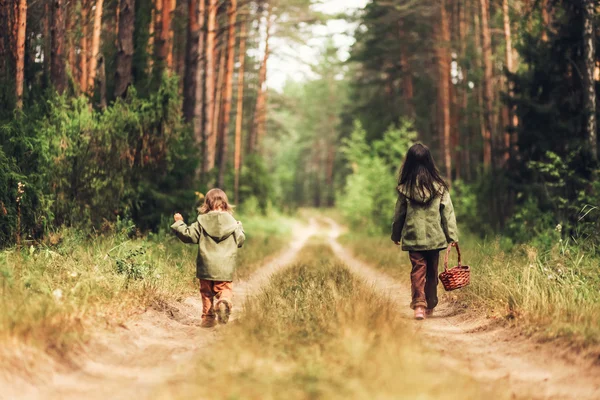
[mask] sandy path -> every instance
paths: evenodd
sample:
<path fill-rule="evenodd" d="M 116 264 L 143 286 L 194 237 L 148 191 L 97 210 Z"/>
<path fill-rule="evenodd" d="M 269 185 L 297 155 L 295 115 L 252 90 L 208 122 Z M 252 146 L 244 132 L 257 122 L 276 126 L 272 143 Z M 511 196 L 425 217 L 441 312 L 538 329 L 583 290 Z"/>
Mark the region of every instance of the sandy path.
<path fill-rule="evenodd" d="M 336 241 L 342 229 L 333 220 L 327 219 L 331 226 L 330 243 L 336 255 L 357 275 L 361 277 L 380 292 L 385 294 L 398 305 L 399 312 L 414 325 L 414 329 L 422 338 L 424 342 L 443 354 L 444 367 L 460 369 L 485 382 L 493 381 L 506 386 L 510 393 L 519 398 L 544 399 L 600 399 L 600 367 L 591 366 L 589 361 L 573 357 L 568 361 L 565 356 L 565 350 L 551 344 L 538 344 L 527 339 L 516 336 L 514 330 L 493 326 L 488 319 L 471 317 L 443 302 L 437 307 L 435 315 L 424 321 L 413 321 L 412 311 L 408 306 L 410 299 L 410 288 L 368 265 L 356 259 Z"/>
<path fill-rule="evenodd" d="M 112 332 L 102 332 L 96 335 L 78 361 L 79 365 L 74 369 L 58 365 L 46 365 L 45 372 L 39 371 L 44 377 L 35 383 L 13 380 L 9 388 L 0 391 L 0 399 L 146 399 L 153 398 L 157 388 L 175 377 L 185 363 L 192 361 L 200 349 L 210 345 L 218 336 L 219 330 L 228 328 L 222 326 L 212 329 L 200 329 L 201 303 L 199 296 L 188 297 L 178 308 L 171 308 L 165 311 L 150 310 L 128 321 L 123 328 Z M 234 283 L 234 303 L 239 306 L 234 308 L 231 319 L 237 319 L 243 311 L 242 306 L 249 295 L 258 291 L 270 278 L 273 273 L 290 264 L 307 241 L 316 231 L 316 224 L 312 219 L 310 225 L 296 230 L 291 247 L 256 271 L 249 279 Z"/>

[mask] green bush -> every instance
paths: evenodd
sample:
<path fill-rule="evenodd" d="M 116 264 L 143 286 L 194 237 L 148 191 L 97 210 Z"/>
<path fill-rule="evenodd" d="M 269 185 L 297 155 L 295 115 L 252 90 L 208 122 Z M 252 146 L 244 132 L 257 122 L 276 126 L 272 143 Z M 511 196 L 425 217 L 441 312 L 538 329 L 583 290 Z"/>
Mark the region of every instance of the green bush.
<path fill-rule="evenodd" d="M 337 204 L 348 223 L 354 227 L 380 232 L 389 229 L 392 221 L 394 206 L 397 196 L 395 189 L 397 183 L 396 172 L 405 154 L 416 138 L 416 134 L 409 122 L 403 121 L 398 128 L 390 127 L 385 133 L 382 139 L 373 142 L 371 146 L 367 142 L 366 132 L 360 122 L 356 121 L 351 136 L 343 141 L 342 151 L 352 171 L 347 179 L 343 192 L 337 196 Z"/>

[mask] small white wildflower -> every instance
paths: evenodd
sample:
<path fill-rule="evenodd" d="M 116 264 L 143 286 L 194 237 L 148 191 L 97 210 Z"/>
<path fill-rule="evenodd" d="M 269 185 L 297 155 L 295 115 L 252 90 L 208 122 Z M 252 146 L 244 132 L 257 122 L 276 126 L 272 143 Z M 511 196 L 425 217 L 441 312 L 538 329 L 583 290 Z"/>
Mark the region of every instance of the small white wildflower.
<path fill-rule="evenodd" d="M 158 279 L 162 278 L 161 277 L 161 275 L 160 274 L 156 274 L 155 278 L 156 277 Z"/>
<path fill-rule="evenodd" d="M 560 233 L 562 230 L 562 226 L 561 224 L 557 224 L 557 226 L 555 228 L 556 231 Z"/>
<path fill-rule="evenodd" d="M 548 280 L 553 280 L 554 278 L 554 276 L 550 274 L 549 276 L 548 274 Z"/>
<path fill-rule="evenodd" d="M 558 269 L 558 273 L 561 274 L 563 273 L 561 269 Z"/>
<path fill-rule="evenodd" d="M 534 267 L 534 265 L 533 264 L 529 264 L 529 268 L 533 269 Z"/>
<path fill-rule="evenodd" d="M 55 289 L 52 293 L 54 297 L 57 301 L 60 301 L 62 299 L 63 295 L 63 293 L 61 289 Z"/>
<path fill-rule="evenodd" d="M 74 271 L 70 273 L 69 276 L 73 278 L 76 278 L 78 275 L 78 273 Z"/>
<path fill-rule="evenodd" d="M 543 269 L 544 271 L 548 271 L 548 268 L 544 267 Z"/>

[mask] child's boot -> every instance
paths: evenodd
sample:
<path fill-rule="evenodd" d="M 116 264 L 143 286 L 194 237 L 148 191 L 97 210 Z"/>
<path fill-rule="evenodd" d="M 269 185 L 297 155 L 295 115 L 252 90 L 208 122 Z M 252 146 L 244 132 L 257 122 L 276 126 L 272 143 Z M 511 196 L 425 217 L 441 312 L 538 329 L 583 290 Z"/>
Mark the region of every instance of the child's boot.
<path fill-rule="evenodd" d="M 229 320 L 231 312 L 232 306 L 232 304 L 230 300 L 226 299 L 219 299 L 216 304 L 215 309 L 216 307 L 217 318 L 220 324 L 226 324 Z"/>
<path fill-rule="evenodd" d="M 202 323 L 201 321 L 200 327 L 205 328 L 211 328 L 215 326 L 216 326 L 216 320 L 214 315 L 204 315 L 206 316 L 202 316 Z"/>
<path fill-rule="evenodd" d="M 414 316 L 416 320 L 421 320 L 425 319 L 425 308 L 421 306 L 417 306 L 414 310 Z"/>

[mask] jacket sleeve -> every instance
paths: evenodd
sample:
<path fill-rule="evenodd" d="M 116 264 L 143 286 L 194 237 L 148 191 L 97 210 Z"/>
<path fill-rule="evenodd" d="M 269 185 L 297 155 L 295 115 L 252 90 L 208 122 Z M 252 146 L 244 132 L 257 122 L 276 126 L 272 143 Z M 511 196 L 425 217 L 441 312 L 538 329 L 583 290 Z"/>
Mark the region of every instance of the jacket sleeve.
<path fill-rule="evenodd" d="M 242 247 L 245 241 L 245 233 L 241 222 L 239 222 L 234 234 L 235 239 L 239 249 Z"/>
<path fill-rule="evenodd" d="M 191 244 L 198 244 L 201 236 L 201 228 L 197 221 L 188 226 L 182 221 L 176 221 L 171 227 L 179 239 L 184 243 Z"/>
<path fill-rule="evenodd" d="M 442 197 L 440 208 L 441 219 L 442 227 L 448 243 L 454 242 L 458 242 L 458 232 L 455 214 L 453 206 L 449 192 L 445 191 Z"/>
<path fill-rule="evenodd" d="M 403 194 L 399 193 L 398 199 L 396 203 L 395 212 L 392 227 L 392 233 L 391 237 L 392 241 L 397 242 L 401 241 L 402 232 L 406 217 L 407 209 L 407 202 L 406 198 Z"/>

